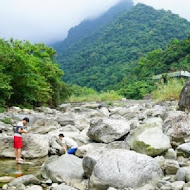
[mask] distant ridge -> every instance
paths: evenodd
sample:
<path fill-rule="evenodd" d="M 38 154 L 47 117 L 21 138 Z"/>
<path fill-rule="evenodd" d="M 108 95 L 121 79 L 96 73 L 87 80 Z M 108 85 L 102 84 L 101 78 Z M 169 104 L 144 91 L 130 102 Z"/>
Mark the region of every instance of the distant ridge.
<path fill-rule="evenodd" d="M 78 41 L 94 32 L 104 25 L 111 23 L 114 18 L 123 11 L 125 11 L 130 8 L 133 7 L 133 1 L 131 0 L 121 0 L 118 4 L 112 7 L 106 12 L 102 15 L 95 19 L 91 20 L 85 20 L 78 25 L 74 27 L 69 30 L 67 38 L 63 41 L 52 44 L 53 48 L 57 51 L 58 55 L 60 53 L 74 43 L 78 42 Z"/>
<path fill-rule="evenodd" d="M 157 10 L 149 6 L 142 4 L 138 4 L 129 10 L 122 11 L 108 24 L 102 26 L 83 38 L 72 44 L 62 51 L 62 53 L 58 55 L 58 60 L 62 67 L 65 74 L 64 80 L 71 85 L 76 84 L 93 88 L 99 91 L 110 89 L 114 89 L 121 80 L 131 72 L 131 69 L 135 67 L 139 58 L 145 55 L 152 50 L 159 48 L 165 49 L 168 43 L 173 39 L 185 39 L 188 35 L 190 31 L 190 23 L 185 19 L 181 18 L 177 15 L 171 13 L 171 11 Z"/>

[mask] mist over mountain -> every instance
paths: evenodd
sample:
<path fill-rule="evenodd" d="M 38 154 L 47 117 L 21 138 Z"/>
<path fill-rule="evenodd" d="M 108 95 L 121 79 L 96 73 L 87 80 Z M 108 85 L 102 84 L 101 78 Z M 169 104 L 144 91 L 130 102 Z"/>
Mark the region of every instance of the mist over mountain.
<path fill-rule="evenodd" d="M 175 38 L 180 39 L 184 39 L 187 37 L 190 30 L 190 23 L 185 19 L 181 18 L 177 15 L 173 14 L 171 11 L 157 10 L 149 6 L 143 4 L 139 4 L 132 8 L 131 9 L 131 3 L 129 6 L 119 12 L 109 24 L 102 25 L 98 28 L 89 34 L 80 38 L 74 42 L 74 41 L 69 45 L 66 43 L 61 53 L 59 53 L 57 58 L 63 69 L 65 74 L 64 80 L 70 84 L 77 84 L 83 86 L 91 87 L 99 91 L 101 90 L 114 89 L 120 81 L 130 73 L 131 69 L 135 67 L 138 59 L 154 49 L 160 48 L 165 49 L 168 43 Z M 75 27 L 75 31 L 78 31 L 79 26 Z M 70 35 L 68 37 L 69 40 Z"/>
<path fill-rule="evenodd" d="M 78 25 L 74 27 L 73 27 L 69 30 L 67 38 L 63 41 L 52 44 L 50 45 L 56 50 L 58 54 L 65 50 L 67 48 L 74 43 L 75 43 L 83 38 L 84 38 L 97 30 L 104 25 L 107 25 L 112 22 L 115 17 L 123 11 L 125 11 L 133 6 L 133 1 L 131 0 L 121 0 L 118 4 L 111 8 L 106 12 L 102 15 L 95 19 L 88 19 L 83 21 Z"/>

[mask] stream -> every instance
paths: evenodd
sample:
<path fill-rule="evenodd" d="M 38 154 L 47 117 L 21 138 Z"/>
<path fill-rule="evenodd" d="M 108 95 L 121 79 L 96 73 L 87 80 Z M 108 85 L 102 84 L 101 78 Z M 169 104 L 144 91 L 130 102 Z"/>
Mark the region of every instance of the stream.
<path fill-rule="evenodd" d="M 40 159 L 26 160 L 33 163 L 32 165 L 26 165 L 18 164 L 12 159 L 0 159 L 0 177 L 6 176 L 19 177 L 25 175 L 32 174 L 38 177 L 40 177 L 40 171 L 42 164 L 48 159 L 46 158 L 42 158 Z M 0 182 L 0 187 L 2 187 L 3 183 Z"/>

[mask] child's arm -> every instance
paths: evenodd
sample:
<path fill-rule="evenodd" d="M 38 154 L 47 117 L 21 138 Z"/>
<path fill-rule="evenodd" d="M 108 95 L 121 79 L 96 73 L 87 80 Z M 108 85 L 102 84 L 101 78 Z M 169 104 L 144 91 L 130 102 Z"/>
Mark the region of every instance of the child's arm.
<path fill-rule="evenodd" d="M 63 148 L 65 151 L 65 155 L 67 152 L 67 148 L 66 144 L 63 144 Z"/>
<path fill-rule="evenodd" d="M 28 131 L 24 129 L 21 129 L 21 127 L 19 127 L 18 132 L 21 133 L 28 133 Z"/>

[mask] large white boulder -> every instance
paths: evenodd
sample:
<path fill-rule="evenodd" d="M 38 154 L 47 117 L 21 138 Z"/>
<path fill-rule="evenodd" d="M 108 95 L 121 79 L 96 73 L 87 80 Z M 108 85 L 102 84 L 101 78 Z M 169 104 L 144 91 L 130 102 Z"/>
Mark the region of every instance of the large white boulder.
<path fill-rule="evenodd" d="M 115 140 L 119 139 L 125 135 L 130 131 L 130 126 L 127 120 L 123 119 L 111 118 L 96 118 L 91 121 L 89 129 L 87 133 L 87 134 L 89 137 L 97 142 L 102 142 L 107 143 L 112 142 Z"/>
<path fill-rule="evenodd" d="M 154 184 L 163 176 L 162 171 L 160 167 L 156 161 L 152 158 L 148 156 L 137 153 L 133 151 L 123 150 L 110 150 L 105 152 L 100 158 L 97 162 L 93 169 L 92 174 L 90 178 L 90 186 L 92 190 L 106 190 L 110 187 L 113 187 L 123 189 L 127 187 L 136 188 L 143 186 L 146 184 L 150 183 Z"/>
<path fill-rule="evenodd" d="M 65 154 L 49 163 L 45 164 L 43 170 L 44 174 L 42 175 L 45 176 L 51 179 L 53 182 L 58 183 L 58 182 L 65 183 L 70 185 L 72 184 L 81 182 L 83 179 L 83 175 L 82 160 L 79 158 L 73 155 Z"/>
<path fill-rule="evenodd" d="M 151 156 L 156 156 L 164 152 L 170 148 L 171 146 L 169 137 L 165 135 L 160 127 L 150 127 L 145 125 L 145 126 L 142 127 L 136 130 L 130 137 L 129 143 L 131 147 L 131 149 L 135 150 L 137 152 Z"/>
<path fill-rule="evenodd" d="M 57 129 L 61 127 L 60 123 L 59 125 L 57 121 L 51 119 L 43 118 L 38 118 L 33 124 L 28 127 L 28 131 L 33 132 L 31 133 L 42 134 L 47 134 L 47 133 Z"/>
<path fill-rule="evenodd" d="M 24 134 L 23 137 L 23 144 L 24 146 L 22 150 L 23 150 L 23 156 L 26 158 L 39 158 L 48 155 L 48 150 L 49 146 L 48 139 L 45 135 L 31 134 Z M 14 150 L 13 136 L 7 136 L 3 137 L 0 137 L 0 157 L 15 157 Z"/>
<path fill-rule="evenodd" d="M 171 111 L 173 112 L 168 112 L 168 114 L 165 120 L 164 119 L 163 129 L 164 133 L 168 136 L 170 137 L 172 144 L 176 146 L 177 145 L 181 144 L 185 142 L 190 142 L 190 121 L 187 114 L 183 112 L 179 111 Z"/>

